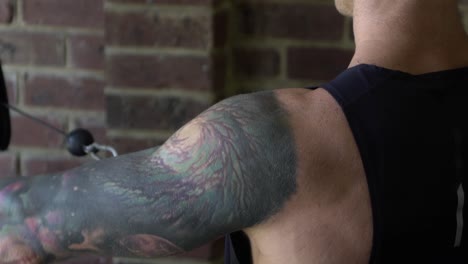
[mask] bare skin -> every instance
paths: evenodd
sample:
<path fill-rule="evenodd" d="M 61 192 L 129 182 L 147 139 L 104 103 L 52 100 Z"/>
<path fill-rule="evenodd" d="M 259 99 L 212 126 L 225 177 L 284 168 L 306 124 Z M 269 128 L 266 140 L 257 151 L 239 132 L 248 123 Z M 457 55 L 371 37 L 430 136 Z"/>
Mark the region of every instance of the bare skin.
<path fill-rule="evenodd" d="M 332 97 L 323 90 L 286 89 L 231 98 L 212 107 L 181 129 L 160 147 L 85 166 L 61 174 L 24 179 L 3 179 L 0 183 L 0 263 L 41 263 L 48 259 L 59 259 L 90 252 L 102 255 L 148 257 L 164 256 L 183 252 L 236 230 L 245 230 L 252 242 L 255 264 L 296 263 L 367 263 L 372 244 L 372 218 L 366 180 L 359 153 L 343 113 Z M 417 74 L 432 71 L 468 66 L 468 43 L 456 11 L 456 0 L 360 0 L 352 1 L 340 0 L 345 8 L 350 7 L 355 18 L 356 52 L 351 65 L 366 63 Z"/>
<path fill-rule="evenodd" d="M 458 9 L 457 0 L 401 1 L 355 0 L 347 2 L 353 2 L 353 15 L 356 50 L 350 66 L 365 63 L 415 74 L 419 74 L 468 66 L 468 37 L 464 29 Z M 343 2 L 347 0 L 336 0 Z"/>
<path fill-rule="evenodd" d="M 310 152 L 306 155 L 298 155 L 298 191 L 286 205 L 282 211 L 265 224 L 246 230 L 252 243 L 254 263 L 368 263 L 372 246 L 372 224 L 370 204 L 366 181 L 361 159 L 345 117 L 334 99 L 322 89 L 308 95 L 309 108 L 305 102 L 302 106 L 309 113 L 308 117 L 297 116 L 295 135 L 297 142 L 312 142 L 307 146 Z M 353 16 L 356 45 L 355 55 L 350 63 L 350 67 L 360 64 L 373 64 L 382 67 L 417 74 L 464 67 L 468 66 L 468 37 L 464 31 L 455 0 L 442 1 L 438 0 L 335 0 L 338 11 L 347 16 Z M 313 164 L 313 167 L 302 168 L 300 164 Z M 300 118 L 310 120 L 310 123 L 302 122 Z M 342 197 L 338 198 L 338 193 L 345 193 Z M 308 134 L 301 131 L 313 131 Z M 302 102 L 296 98 L 296 102 Z"/>
<path fill-rule="evenodd" d="M 293 114 L 291 120 L 295 127 L 294 134 L 297 142 L 309 142 L 301 145 L 298 151 L 298 189 L 280 212 L 266 222 L 245 230 L 251 240 L 254 263 L 365 263 L 369 257 L 372 237 L 372 219 L 365 175 L 358 151 L 344 115 L 334 99 L 322 88 L 312 92 L 298 90 L 293 94 L 286 94 L 283 99 L 295 103 L 291 110 Z"/>

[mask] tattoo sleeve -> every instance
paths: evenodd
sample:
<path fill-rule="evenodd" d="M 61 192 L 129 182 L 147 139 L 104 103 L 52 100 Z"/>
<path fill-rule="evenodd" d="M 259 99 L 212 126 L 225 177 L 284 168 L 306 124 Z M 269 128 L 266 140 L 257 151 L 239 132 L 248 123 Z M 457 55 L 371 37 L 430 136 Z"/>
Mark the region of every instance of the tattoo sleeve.
<path fill-rule="evenodd" d="M 6 262 L 13 255 L 1 243 L 12 243 L 25 248 L 24 256 L 31 258 L 61 258 L 81 252 L 93 252 L 104 255 L 152 257 L 175 254 L 194 248 L 230 232 L 253 226 L 267 219 L 278 211 L 296 189 L 294 143 L 286 112 L 277 101 L 273 92 L 263 92 L 229 98 L 208 109 L 178 131 L 160 147 L 85 165 L 60 174 L 27 178 L 3 179 L 0 184 L 0 258 Z"/>

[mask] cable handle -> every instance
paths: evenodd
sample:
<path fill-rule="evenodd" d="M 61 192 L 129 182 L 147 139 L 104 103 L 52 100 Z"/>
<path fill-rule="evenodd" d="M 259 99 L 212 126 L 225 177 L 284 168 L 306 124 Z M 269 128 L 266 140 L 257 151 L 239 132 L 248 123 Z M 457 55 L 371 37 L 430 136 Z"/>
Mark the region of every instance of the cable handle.
<path fill-rule="evenodd" d="M 99 152 L 104 151 L 105 151 L 110 153 L 113 157 L 117 157 L 118 155 L 117 151 L 112 147 L 95 143 L 92 144 L 84 147 L 84 151 L 92 157 L 92 158 L 96 160 L 101 160 L 102 158 L 96 154 Z"/>
<path fill-rule="evenodd" d="M 87 130 L 79 128 L 67 133 L 63 130 L 58 128 L 43 120 L 33 116 L 26 112 L 20 109 L 15 106 L 11 105 L 6 102 L 2 103 L 0 101 L 0 107 L 2 106 L 23 116 L 37 123 L 38 124 L 48 128 L 57 133 L 65 137 L 67 150 L 73 155 L 79 157 L 90 155 L 96 160 L 101 160 L 101 157 L 97 155 L 98 152 L 105 151 L 110 153 L 114 157 L 118 156 L 117 151 L 113 147 L 99 144 L 95 143 L 94 139 L 91 133 Z"/>
<path fill-rule="evenodd" d="M 114 157 L 118 156 L 117 151 L 113 147 L 99 144 L 95 142 L 93 136 L 89 131 L 84 129 L 79 128 L 74 130 L 66 135 L 66 146 L 68 150 L 72 155 L 80 157 L 81 156 L 89 155 L 96 160 L 101 160 L 102 158 L 97 154 L 103 151 L 108 152 Z"/>

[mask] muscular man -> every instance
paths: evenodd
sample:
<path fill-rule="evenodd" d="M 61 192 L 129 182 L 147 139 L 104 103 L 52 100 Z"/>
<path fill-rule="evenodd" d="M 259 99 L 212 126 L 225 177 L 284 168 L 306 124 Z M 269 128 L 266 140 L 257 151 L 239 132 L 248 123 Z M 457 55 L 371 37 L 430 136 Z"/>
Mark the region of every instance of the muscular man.
<path fill-rule="evenodd" d="M 161 147 L 87 165 L 61 174 L 23 179 L 7 179 L 0 183 L 0 263 L 39 263 L 47 259 L 62 258 L 90 251 L 100 254 L 152 257 L 179 253 L 229 233 L 243 230 L 250 240 L 252 259 L 254 264 L 342 263 L 466 263 L 467 243 L 463 228 L 466 217 L 464 206 L 468 152 L 468 119 L 462 115 L 468 111 L 468 39 L 463 29 L 455 0 L 336 0 L 339 11 L 354 16 L 356 52 L 349 69 L 329 83 L 315 89 L 285 89 L 239 96 L 222 101 L 200 115 L 176 133 Z M 234 253 L 227 262 L 237 260 Z"/>
<path fill-rule="evenodd" d="M 353 16 L 356 50 L 349 68 L 332 81 L 306 94 L 303 109 L 291 117 L 297 156 L 296 176 L 297 188 L 279 212 L 256 226 L 245 229 L 250 241 L 254 263 L 468 263 L 468 243 L 464 229 L 466 214 L 464 207 L 468 176 L 468 104 L 468 38 L 463 28 L 455 0 L 335 0 L 338 10 L 345 15 Z M 241 263 L 251 263 L 236 234 L 233 238 L 234 250 L 228 248 L 229 263 L 237 263 L 236 252 Z M 302 124 L 293 122 L 296 115 L 304 115 Z M 303 101 L 295 100 L 291 105 L 300 105 Z"/>

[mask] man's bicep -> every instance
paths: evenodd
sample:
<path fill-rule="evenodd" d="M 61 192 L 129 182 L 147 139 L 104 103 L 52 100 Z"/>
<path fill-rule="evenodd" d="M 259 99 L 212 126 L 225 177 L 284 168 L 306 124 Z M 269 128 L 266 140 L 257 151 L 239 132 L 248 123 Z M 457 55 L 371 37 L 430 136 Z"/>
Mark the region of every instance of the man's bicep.
<path fill-rule="evenodd" d="M 240 229 L 254 225 L 265 220 L 279 209 L 296 189 L 295 173 L 296 165 L 296 157 L 292 132 L 287 112 L 277 99 L 274 92 L 262 92 L 232 97 L 215 105 L 200 115 L 177 132 L 153 155 L 159 164 L 166 164 L 174 168 L 187 170 L 187 181 L 193 183 L 193 191 L 203 193 L 207 202 L 216 204 L 213 221 L 225 224 L 223 232 L 233 231 L 225 228 Z"/>

